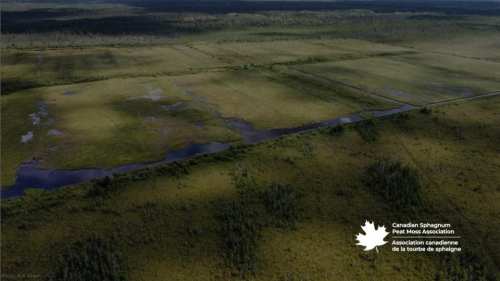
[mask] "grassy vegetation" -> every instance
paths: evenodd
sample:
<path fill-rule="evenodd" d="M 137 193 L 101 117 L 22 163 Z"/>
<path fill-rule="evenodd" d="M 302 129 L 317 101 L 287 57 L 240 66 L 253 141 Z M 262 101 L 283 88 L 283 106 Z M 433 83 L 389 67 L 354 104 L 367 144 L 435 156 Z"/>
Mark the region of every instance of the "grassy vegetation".
<path fill-rule="evenodd" d="M 118 75 L 146 73 L 152 74 L 162 72 L 184 71 L 195 68 L 219 67 L 228 65 L 212 57 L 182 45 L 172 47 L 130 48 L 106 48 L 49 50 L 39 51 L 6 52 L 2 54 L 3 64 L 3 79 L 9 80 L 16 79 L 43 81 L 70 79 L 74 77 L 110 77 Z"/>
<path fill-rule="evenodd" d="M 205 54 L 204 54 L 183 46 L 174 47 L 132 48 L 112 48 L 47 50 L 43 51 L 9 52 L 3 54 L 2 81 L 7 84 L 2 86 L 4 94 L 25 88 L 95 81 L 119 77 L 152 76 L 161 73 L 176 73 L 188 72 L 195 68 L 199 69 L 229 66 Z"/>
<path fill-rule="evenodd" d="M 190 45 L 192 49 L 201 51 L 228 63 L 241 65 L 246 64 L 279 63 L 290 62 L 307 59 L 313 57 L 317 57 L 325 59 L 339 57 L 346 55 L 353 54 L 351 50 L 342 50 L 334 49 L 319 45 L 312 44 L 308 41 L 296 41 L 292 43 L 287 41 L 279 42 L 239 43 L 207 44 L 196 44 Z"/>
<path fill-rule="evenodd" d="M 454 59 L 446 60 L 449 64 L 444 64 L 444 69 L 439 69 L 418 64 L 411 64 L 385 58 L 372 58 L 366 59 L 295 66 L 296 68 L 307 72 L 364 89 L 413 104 L 422 105 L 433 102 L 498 91 L 500 84 L 496 79 L 492 80 L 458 73 L 454 71 L 447 71 L 446 66 L 455 70 Z M 495 70 L 496 64 L 485 63 L 485 72 L 489 66 Z"/>
<path fill-rule="evenodd" d="M 413 52 L 408 49 L 392 47 L 387 45 L 370 43 L 357 40 L 325 40 L 320 43 L 312 41 L 274 42 L 248 43 L 232 43 L 220 44 L 203 42 L 191 44 L 180 44 L 169 46 L 158 46 L 138 48 L 104 48 L 64 49 L 33 51 L 12 51 L 2 52 L 2 94 L 9 94 L 23 89 L 46 86 L 87 82 L 116 78 L 174 75 L 204 72 L 218 69 L 223 70 L 240 69 L 245 67 L 258 65 L 291 64 L 346 60 L 366 57 L 388 55 L 399 55 Z"/>
<path fill-rule="evenodd" d="M 498 127 L 499 97 L 434 107 L 429 115 L 417 111 L 406 114 L 407 118 L 389 117 L 380 119 L 377 125 L 380 136 L 376 142 L 366 143 L 352 125 L 347 125 L 342 136 L 332 136 L 327 128 L 253 145 L 242 146 L 221 154 L 201 156 L 183 162 L 189 173 L 157 173 L 162 167 L 128 174 L 108 197 L 86 195 L 97 182 L 85 183 L 48 192 L 30 192 L 24 197 L 6 201 L 2 205 L 2 269 L 5 274 L 28 271 L 43 275 L 58 267 L 57 257 L 65 251 L 60 245 L 71 245 L 94 232 L 109 240 L 112 232 L 116 237 L 116 251 L 122 257 L 131 280 L 204 278 L 230 279 L 233 274 L 240 276 L 228 253 L 252 258 L 252 271 L 243 278 L 256 280 L 293 278 L 318 280 L 345 279 L 396 279 L 403 274 L 412 279 L 457 278 L 466 274 L 493 281 L 496 266 L 500 264 L 498 236 L 500 225 L 496 217 L 500 193 L 496 185 L 499 180 L 496 140 L 500 137 Z M 448 262 L 447 255 L 430 253 L 409 255 L 392 252 L 388 246 L 379 247 L 380 255 L 362 254 L 354 239 L 365 219 L 374 220 L 380 225 L 399 220 L 398 215 L 392 211 L 393 205 L 381 196 L 374 196 L 373 190 L 364 183 L 371 177 L 366 169 L 384 155 L 390 155 L 402 163 L 401 172 L 408 164 L 418 171 L 422 198 L 433 210 L 418 213 L 415 220 L 449 222 L 460 235 L 465 255 L 455 262 Z M 300 189 L 300 219 L 296 229 L 278 227 L 281 210 L 290 210 L 293 191 L 284 187 L 292 183 Z M 251 190 L 249 197 L 242 196 L 240 186 L 251 186 Z M 307 143 L 313 148 L 314 154 L 304 155 L 302 147 Z M 232 241 L 220 232 L 225 229 L 234 235 Z M 229 224 L 231 218 L 242 221 L 243 225 Z M 456 126 L 462 127 L 461 137 L 457 137 Z M 283 187 L 276 187 L 276 176 Z M 285 206 L 280 209 L 266 206 Z M 226 214 L 222 221 L 219 214 Z"/>
<path fill-rule="evenodd" d="M 73 169 L 91 167 L 104 167 L 109 168 L 133 162 L 151 162 L 161 160 L 166 152 L 186 147 L 190 142 L 207 143 L 212 141 L 227 142 L 240 139 L 238 132 L 232 129 L 219 117 L 246 120 L 258 129 L 269 129 L 291 127 L 326 121 L 367 109 L 388 109 L 396 104 L 374 98 L 293 72 L 283 67 L 276 67 L 270 70 L 258 68 L 237 71 L 153 78 L 114 79 L 98 82 L 30 89 L 2 97 L 2 130 L 4 134 L 2 156 L 2 186 L 8 186 L 14 182 L 17 168 L 20 163 L 42 158 L 41 166 L 45 168 L 58 168 Z M 42 116 L 39 124 L 34 124 L 29 114 L 38 112 L 37 103 L 41 100 L 45 101 L 49 116 Z M 21 142 L 21 136 L 33 130 L 34 138 L 25 143 Z M 48 135 L 49 130 L 57 129 L 62 135 Z M 49 153 L 50 147 L 57 147 L 56 151 Z"/>
<path fill-rule="evenodd" d="M 73 169 L 87 167 L 113 167 L 133 162 L 148 162 L 161 160 L 166 152 L 186 147 L 192 141 L 206 143 L 217 140 L 223 142 L 238 140 L 240 136 L 223 122 L 218 122 L 214 105 L 204 103 L 197 95 L 189 96 L 183 94 L 184 88 L 174 86 L 173 81 L 159 81 L 155 79 L 138 79 L 125 81 L 120 80 L 36 89 L 22 92 L 2 98 L 2 130 L 3 134 L 2 175 L 2 185 L 8 185 L 13 183 L 18 164 L 43 157 L 42 166 Z M 36 103 L 41 100 L 45 101 L 49 116 L 41 116 L 40 124 L 35 124 L 28 115 L 40 111 Z M 32 130 L 34 138 L 25 143 L 21 143 L 21 136 Z M 180 101 L 185 102 L 172 110 L 165 110 L 161 107 L 175 104 Z M 59 130 L 60 135 L 50 135 L 49 130 Z M 54 152 L 48 153 L 51 147 L 57 148 Z M 206 125 L 197 125 L 198 121 Z M 75 93 L 70 95 L 64 93 Z"/>
<path fill-rule="evenodd" d="M 416 49 L 432 52 L 464 57 L 468 58 L 486 60 L 494 62 L 500 62 L 500 56 L 498 52 L 500 37 L 497 32 L 492 32 L 484 34 L 483 33 L 462 35 L 444 39 L 442 38 L 438 38 L 431 40 L 425 40 L 413 42 L 410 45 Z M 498 17 L 491 20 L 498 20 Z"/>
<path fill-rule="evenodd" d="M 392 58 L 392 59 L 418 65 L 423 65 L 429 67 L 440 69 L 454 73 L 483 78 L 490 80 L 499 81 L 500 73 L 500 63 L 476 59 L 471 59 L 458 56 L 453 56 L 434 53 L 422 53 L 424 54 L 412 55 L 404 55 Z"/>
<path fill-rule="evenodd" d="M 257 129 L 261 130 L 278 128 L 295 127 L 306 124 L 316 123 L 348 115 L 366 108 L 379 108 L 386 109 L 397 106 L 396 104 L 361 94 L 355 91 L 345 89 L 333 84 L 315 79 L 303 74 L 295 72 L 284 67 L 274 67 L 270 69 L 253 69 L 246 71 L 229 72 L 206 75 L 176 77 L 180 83 L 194 83 L 202 90 L 202 94 L 210 101 L 218 105 L 221 116 L 225 118 L 236 118 L 248 121 Z"/>

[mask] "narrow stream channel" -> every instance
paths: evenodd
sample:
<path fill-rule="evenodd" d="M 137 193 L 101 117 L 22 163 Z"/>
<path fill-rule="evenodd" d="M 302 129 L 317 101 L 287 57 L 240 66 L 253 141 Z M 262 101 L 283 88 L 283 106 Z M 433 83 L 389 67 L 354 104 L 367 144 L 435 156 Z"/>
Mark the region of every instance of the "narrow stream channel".
<path fill-rule="evenodd" d="M 20 165 L 15 184 L 1 191 L 1 199 L 7 199 L 23 195 L 25 190 L 29 188 L 40 188 L 47 190 L 78 183 L 89 180 L 101 178 L 117 173 L 129 172 L 149 167 L 170 163 L 174 161 L 192 157 L 197 154 L 218 152 L 228 149 L 232 143 L 213 142 L 209 144 L 197 144 L 193 143 L 184 149 L 168 153 L 163 160 L 157 162 L 147 163 L 134 163 L 110 169 L 101 169 L 97 168 L 72 170 L 56 169 L 42 169 L 38 167 L 39 161 L 33 161 L 30 163 Z M 231 120 L 226 122 L 232 127 L 239 130 L 243 141 L 247 143 L 253 143 L 270 140 L 284 135 L 288 135 L 318 128 L 340 124 L 344 124 L 362 121 L 364 119 L 356 113 L 348 117 L 343 117 L 321 123 L 312 124 L 294 128 L 266 130 L 261 131 L 254 129 L 250 123 L 242 120 Z M 361 111 L 365 113 L 373 114 L 376 117 L 385 116 L 419 108 L 411 105 L 405 105 L 400 108 L 382 111 Z"/>
<path fill-rule="evenodd" d="M 97 168 L 89 169 L 68 170 L 58 169 L 42 169 L 38 167 L 39 161 L 33 161 L 30 163 L 20 165 L 15 184 L 1 191 L 1 199 L 7 199 L 24 195 L 25 190 L 29 188 L 40 188 L 47 190 L 91 180 L 105 177 L 117 173 L 129 172 L 149 167 L 170 163 L 174 161 L 189 158 L 199 154 L 220 152 L 229 148 L 231 143 L 213 142 L 209 144 L 198 144 L 192 143 L 186 148 L 166 154 L 165 158 L 161 161 L 149 163 L 133 163 L 110 169 L 101 169 Z M 273 139 L 284 135 L 288 135 L 323 127 L 362 121 L 364 119 L 358 114 L 354 114 L 348 117 L 343 117 L 321 123 L 314 124 L 293 128 L 266 130 L 262 131 L 254 129 L 250 123 L 242 120 L 232 120 L 226 121 L 228 125 L 235 129 L 239 129 L 243 141 L 247 143 L 254 143 Z M 397 101 L 403 104 L 403 107 L 386 110 L 381 110 L 361 111 L 361 113 L 366 113 L 371 114 L 375 117 L 381 117 L 409 111 L 420 107 Z M 459 101 L 492 96 L 499 95 L 499 91 L 491 93 L 427 104 L 428 107 Z"/>

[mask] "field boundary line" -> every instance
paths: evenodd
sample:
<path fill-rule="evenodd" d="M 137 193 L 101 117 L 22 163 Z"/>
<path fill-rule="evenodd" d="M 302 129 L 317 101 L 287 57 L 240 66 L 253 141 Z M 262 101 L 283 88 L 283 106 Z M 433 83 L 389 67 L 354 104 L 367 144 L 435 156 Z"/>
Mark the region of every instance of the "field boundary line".
<path fill-rule="evenodd" d="M 396 52 L 379 52 L 368 54 L 361 54 L 355 53 L 338 56 L 326 57 L 312 57 L 305 59 L 300 59 L 292 61 L 288 61 L 279 63 L 278 62 L 265 64 L 263 65 L 274 65 L 278 64 L 285 65 L 298 65 L 309 64 L 322 63 L 333 62 L 350 61 L 368 59 L 378 58 L 395 57 L 399 56 L 416 54 L 420 54 L 420 52 L 412 51 L 400 51 Z"/>
<path fill-rule="evenodd" d="M 369 91 L 353 86 L 337 81 L 321 76 L 304 71 L 290 66 L 285 66 L 291 69 L 311 76 L 334 83 L 353 90 L 381 98 L 387 100 L 399 103 L 406 105 L 409 105 L 418 107 L 419 106 L 409 103 L 405 102 L 389 97 Z"/>
<path fill-rule="evenodd" d="M 159 50 L 156 50 L 157 52 L 175 61 L 188 68 L 189 69 L 190 69 L 192 68 L 188 65 L 184 63 L 179 60 L 175 59 L 175 58 L 168 55 Z M 180 51 L 172 47 L 169 47 L 175 50 L 180 52 Z M 154 52 L 155 50 L 153 50 L 152 47 L 148 48 Z"/>
<path fill-rule="evenodd" d="M 456 74 L 473 77 L 480 79 L 491 81 L 500 82 L 500 79 L 493 77 L 477 75 L 471 72 L 462 71 L 458 70 L 454 70 L 449 68 L 432 65 L 429 64 L 412 61 L 408 61 L 396 58 L 388 57 L 383 58 L 384 59 L 393 61 L 412 65 L 425 67 Z"/>
<path fill-rule="evenodd" d="M 426 104 L 425 106 L 431 107 L 434 106 L 448 104 L 453 102 L 462 101 L 468 100 L 475 99 L 500 95 L 500 91 L 494 91 L 496 92 L 485 93 L 487 94 L 482 94 L 466 97 L 452 99 L 444 101 L 437 102 L 431 103 Z"/>
<path fill-rule="evenodd" d="M 40 76 L 40 70 L 41 72 L 44 56 L 44 51 L 42 50 L 37 56 L 38 61 L 37 66 L 37 78 L 41 77 Z"/>
<path fill-rule="evenodd" d="M 88 67 L 91 72 L 91 73 L 95 75 L 94 67 L 91 64 L 87 57 L 87 56 L 83 50 L 82 48 L 81 50 L 82 56 L 84 59 Z"/>
<path fill-rule="evenodd" d="M 136 61 L 133 57 L 132 53 L 126 48 L 124 48 L 124 49 L 127 54 L 127 56 L 126 56 L 129 62 L 133 65 L 138 66 L 142 71 L 146 71 L 145 70 L 140 63 Z"/>
<path fill-rule="evenodd" d="M 13 90 L 2 91 L 2 95 L 6 95 L 23 90 L 42 87 L 46 87 L 62 85 L 67 85 L 92 82 L 121 78 L 155 77 L 158 76 L 174 76 L 195 74 L 218 71 L 229 71 L 244 70 L 251 67 L 254 68 L 278 65 L 288 66 L 293 65 L 311 64 L 329 62 L 346 61 L 381 57 L 396 56 L 411 54 L 415 54 L 418 52 L 384 53 L 380 53 L 368 55 L 353 55 L 336 57 L 324 58 L 313 57 L 306 59 L 301 59 L 282 62 L 271 62 L 251 65 L 243 64 L 232 64 L 194 47 L 187 45 L 186 46 L 197 51 L 208 55 L 230 65 L 224 66 L 193 68 L 189 67 L 185 70 L 165 71 L 158 71 L 152 72 L 145 69 L 135 60 L 127 49 L 123 48 L 126 53 L 125 57 L 131 65 L 141 68 L 142 72 L 126 73 L 118 73 L 105 76 L 74 76 L 69 78 L 57 78 L 45 81 L 27 80 L 19 80 L 15 82 L 25 84 Z M 394 100 L 400 103 L 405 102 Z"/>
<path fill-rule="evenodd" d="M 420 53 L 431 53 L 449 56 L 453 56 L 458 57 L 470 59 L 474 60 L 491 62 L 496 63 L 500 63 L 500 61 L 496 60 L 490 60 L 492 59 L 474 57 L 452 53 L 448 53 L 436 51 L 428 50 L 421 48 L 423 47 L 408 46 L 402 45 L 398 47 L 400 47 L 407 48 L 415 50 Z M 399 46 L 397 45 L 393 45 L 397 47 Z"/>

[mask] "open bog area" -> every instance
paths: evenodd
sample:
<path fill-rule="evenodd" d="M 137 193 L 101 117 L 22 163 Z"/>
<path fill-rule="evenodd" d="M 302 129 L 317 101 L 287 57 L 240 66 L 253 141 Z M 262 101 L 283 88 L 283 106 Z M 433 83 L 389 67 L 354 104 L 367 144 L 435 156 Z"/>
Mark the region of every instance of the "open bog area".
<path fill-rule="evenodd" d="M 236 141 L 240 139 L 237 128 L 233 128 L 227 123 L 232 120 L 245 120 L 258 130 L 265 130 L 296 127 L 331 120 L 365 110 L 382 110 L 397 107 L 397 103 L 373 97 L 301 74 L 297 74 L 285 67 L 274 67 L 176 76 L 112 79 L 104 81 L 83 83 L 24 90 L 4 97 L 2 102 L 4 141 L 4 155 L 2 163 L 3 185 L 12 185 L 19 164 L 34 159 L 41 158 L 40 166 L 47 168 L 69 169 L 103 167 L 108 168 L 136 162 L 152 162 L 163 159 L 165 153 L 186 147 L 192 142 L 201 143 Z M 32 131 L 32 137 L 24 142 L 22 137 Z"/>
<path fill-rule="evenodd" d="M 319 61 L 342 60 L 370 56 L 376 56 L 394 54 L 413 53 L 410 49 L 398 48 L 356 40 L 328 40 L 324 42 L 308 41 L 243 43 L 199 43 L 133 48 L 109 48 L 61 49 L 33 51 L 8 51 L 2 53 L 2 75 L 4 92 L 10 92 L 25 88 L 101 80 L 119 77 L 129 77 L 163 75 L 175 75 L 209 71 L 215 69 L 226 69 L 241 68 L 246 66 L 300 63 L 310 61 Z"/>
<path fill-rule="evenodd" d="M 483 94 L 497 91 L 500 85 L 495 75 L 484 68 L 490 67 L 495 71 L 497 64 L 490 66 L 488 62 L 481 65 L 481 69 L 496 78 L 486 78 L 478 77 L 474 74 L 468 74 L 456 71 L 456 63 L 453 57 L 440 58 L 442 62 L 439 68 L 426 65 L 420 62 L 425 61 L 426 55 L 420 60 L 418 55 L 410 57 L 404 55 L 402 59 L 396 58 L 379 58 L 361 59 L 353 61 L 348 61 L 302 65 L 295 67 L 297 69 L 319 76 L 368 90 L 386 96 L 416 105 L 424 105 L 430 103 Z M 416 61 L 420 63 L 411 63 Z"/>
<path fill-rule="evenodd" d="M 421 54 L 404 55 L 392 59 L 407 63 L 429 67 L 460 74 L 481 78 L 488 80 L 499 81 L 500 73 L 499 63 L 476 59 L 466 58 L 458 56 L 438 54 L 436 53 L 419 53 Z"/>
<path fill-rule="evenodd" d="M 480 34 L 473 34 L 466 36 L 459 36 L 452 38 L 431 40 L 427 41 L 416 42 L 412 44 L 414 48 L 426 51 L 451 55 L 468 58 L 484 60 L 495 62 L 500 62 L 500 56 L 499 52 L 500 44 L 500 36 L 496 33 Z"/>
<path fill-rule="evenodd" d="M 23 80 L 50 84 L 53 81 L 71 81 L 75 79 L 82 79 L 97 80 L 101 77 L 106 78 L 117 76 L 152 74 L 159 72 L 181 72 L 196 68 L 221 67 L 229 65 L 208 55 L 184 46 L 170 47 L 124 48 L 68 49 L 35 51 L 7 52 L 2 54 L 2 76 L 4 80 L 11 81 Z"/>
<path fill-rule="evenodd" d="M 66 280 L 399 280 L 471 281 L 500 280 L 500 204 L 500 40 L 500 3 L 483 1 L 321 1 L 188 1 L 46 2 L 7 1 L 0 7 L 2 24 L 1 81 L 1 279 Z M 435 225 L 420 227 L 421 222 Z"/>

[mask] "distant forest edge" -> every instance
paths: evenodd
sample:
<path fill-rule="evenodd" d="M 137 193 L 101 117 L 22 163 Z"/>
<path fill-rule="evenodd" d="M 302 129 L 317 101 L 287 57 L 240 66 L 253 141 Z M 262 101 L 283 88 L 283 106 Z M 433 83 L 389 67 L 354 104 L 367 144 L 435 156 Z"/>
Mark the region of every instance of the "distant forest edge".
<path fill-rule="evenodd" d="M 197 12 L 220 13 L 249 13 L 271 11 L 304 11 L 347 10 L 356 9 L 369 10 L 377 13 L 414 12 L 432 12 L 454 14 L 499 15 L 500 11 L 500 2 L 475 2 L 471 3 L 466 1 L 362 1 L 334 1 L 330 2 L 320 1 L 186 1 L 180 2 L 158 1 L 131 1 L 126 3 L 133 6 L 148 8 L 155 11 L 172 12 Z M 192 4 L 197 2 L 197 6 Z"/>
<path fill-rule="evenodd" d="M 371 10 L 375 12 L 389 13 L 400 12 L 438 12 L 460 14 L 498 15 L 499 10 L 500 1 L 465 0 L 459 1 L 437 0 L 439 1 L 418 1 L 413 0 L 399 1 L 394 0 L 378 1 L 337 1 L 333 0 L 329 1 L 294 0 L 284 1 L 270 1 L 250 0 L 246 1 L 234 0 L 189 0 L 185 1 L 175 0 L 148 0 L 144 1 L 132 0 L 118 0 L 98 1 L 100 2 L 85 0 L 55 0 L 51 1 L 41 0 L 7 0 L 2 3 L 42 3 L 65 4 L 79 4 L 83 3 L 90 4 L 100 3 L 117 4 L 124 4 L 132 6 L 148 8 L 155 12 L 176 12 L 227 13 L 245 13 L 269 11 L 300 11 L 305 10 L 312 11 L 362 9 Z"/>
<path fill-rule="evenodd" d="M 118 5 L 112 2 L 92 3 L 71 2 L 45 3 L 3 3 L 1 17 L 3 47 L 16 49 L 44 47 L 117 46 L 166 44 L 190 41 L 264 41 L 297 39 L 350 38 L 396 44 L 424 39 L 443 38 L 459 34 L 491 32 L 500 32 L 500 20 L 496 16 L 500 15 L 500 2 L 466 2 L 462 1 L 408 2 L 377 1 L 335 2 L 236 1 L 125 1 Z"/>

